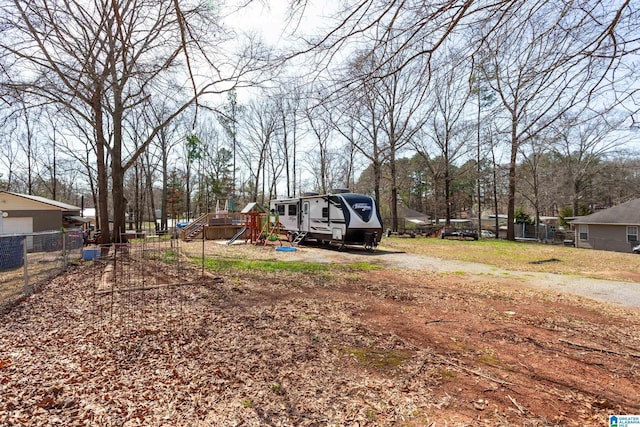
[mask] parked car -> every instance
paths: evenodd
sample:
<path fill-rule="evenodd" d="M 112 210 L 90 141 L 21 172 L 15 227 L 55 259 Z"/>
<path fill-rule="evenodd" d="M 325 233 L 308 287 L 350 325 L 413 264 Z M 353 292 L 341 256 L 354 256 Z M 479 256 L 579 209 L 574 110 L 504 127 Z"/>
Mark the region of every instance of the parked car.
<path fill-rule="evenodd" d="M 489 230 L 484 229 L 482 230 L 481 231 L 481 237 L 486 238 L 494 238 L 496 237 L 495 233 Z"/>
<path fill-rule="evenodd" d="M 454 237 L 462 239 L 468 238 L 472 238 L 474 240 L 478 240 L 478 235 L 477 230 L 473 229 L 467 229 L 451 227 L 443 227 L 441 233 L 441 238 L 444 239 L 448 237 Z"/>
<path fill-rule="evenodd" d="M 632 248 L 632 252 L 636 254 L 640 254 L 640 245 L 637 245 Z"/>

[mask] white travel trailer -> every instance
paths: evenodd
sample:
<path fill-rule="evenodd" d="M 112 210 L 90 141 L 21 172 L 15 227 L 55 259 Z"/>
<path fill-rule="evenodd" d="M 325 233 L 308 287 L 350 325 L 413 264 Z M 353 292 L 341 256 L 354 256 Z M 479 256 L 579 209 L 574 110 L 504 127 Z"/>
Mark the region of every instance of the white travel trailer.
<path fill-rule="evenodd" d="M 374 200 L 366 195 L 351 193 L 346 190 L 334 190 L 333 194 L 320 195 L 316 193 L 304 193 L 302 197 L 270 200 L 270 211 L 273 215 L 277 214 L 282 228 L 291 236 L 293 243 L 298 243 L 308 239 L 313 239 L 320 242 L 330 242 L 345 245 L 363 245 L 368 249 L 373 249 L 381 239 L 383 231 L 383 227 L 379 212 Z"/>

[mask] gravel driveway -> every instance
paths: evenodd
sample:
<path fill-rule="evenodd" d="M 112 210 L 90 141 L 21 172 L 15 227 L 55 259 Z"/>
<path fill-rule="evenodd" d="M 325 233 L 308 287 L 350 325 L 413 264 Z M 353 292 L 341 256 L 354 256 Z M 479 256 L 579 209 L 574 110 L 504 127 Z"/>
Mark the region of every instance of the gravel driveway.
<path fill-rule="evenodd" d="M 368 253 L 361 250 L 339 251 L 333 248 L 323 248 L 308 246 L 302 246 L 295 252 L 274 252 L 278 258 L 288 258 L 294 260 L 302 260 L 331 263 L 378 262 L 390 268 L 408 269 L 434 271 L 444 273 L 462 273 L 485 278 L 489 275 L 513 278 L 528 286 L 569 293 L 580 296 L 625 307 L 636 308 L 640 307 L 640 284 L 633 282 L 612 281 L 559 274 L 515 271 L 501 269 L 490 265 L 461 261 L 445 260 L 425 255 L 403 253 L 382 248 L 372 253 Z"/>

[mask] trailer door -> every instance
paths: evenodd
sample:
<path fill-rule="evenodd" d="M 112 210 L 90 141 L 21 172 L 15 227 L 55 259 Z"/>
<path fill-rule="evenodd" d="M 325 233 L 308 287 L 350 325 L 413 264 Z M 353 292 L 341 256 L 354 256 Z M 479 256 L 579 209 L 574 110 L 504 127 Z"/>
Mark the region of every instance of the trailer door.
<path fill-rule="evenodd" d="M 301 219 L 301 225 L 300 227 L 301 231 L 310 231 L 310 204 L 308 201 L 304 201 L 302 206 Z"/>

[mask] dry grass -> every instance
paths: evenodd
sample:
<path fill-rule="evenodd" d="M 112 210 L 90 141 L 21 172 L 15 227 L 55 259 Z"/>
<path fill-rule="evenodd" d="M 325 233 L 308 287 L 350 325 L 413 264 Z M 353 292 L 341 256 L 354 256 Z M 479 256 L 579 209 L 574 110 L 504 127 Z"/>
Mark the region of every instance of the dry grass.
<path fill-rule="evenodd" d="M 640 255 L 583 249 L 553 245 L 513 242 L 498 240 L 463 241 L 426 238 L 411 239 L 390 237 L 384 239 L 382 243 L 384 247 L 411 253 L 428 255 L 444 259 L 474 262 L 486 264 L 509 270 L 570 274 L 586 277 L 610 280 L 636 280 L 640 278 Z"/>

